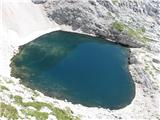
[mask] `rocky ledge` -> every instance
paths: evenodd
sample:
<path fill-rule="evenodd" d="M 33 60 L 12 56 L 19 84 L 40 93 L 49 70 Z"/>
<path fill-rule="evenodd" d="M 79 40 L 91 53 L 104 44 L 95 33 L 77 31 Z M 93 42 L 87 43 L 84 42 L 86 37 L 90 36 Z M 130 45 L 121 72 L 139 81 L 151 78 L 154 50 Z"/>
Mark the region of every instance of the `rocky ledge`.
<path fill-rule="evenodd" d="M 159 2 L 149 1 L 133 1 L 133 0 L 126 2 L 128 1 L 110 0 L 80 0 L 82 1 L 76 0 L 48 0 L 44 5 L 46 11 L 49 18 L 57 23 L 61 25 L 65 24 L 71 26 L 74 31 L 79 30 L 83 31 L 84 33 L 93 34 L 97 36 L 103 37 L 107 39 L 110 39 L 116 42 L 132 47 L 141 47 L 148 38 L 149 37 L 145 36 L 145 31 L 151 30 L 150 28 L 151 26 L 153 31 L 155 28 L 159 23 L 160 16 L 159 9 Z M 153 21 L 146 21 L 146 18 L 150 18 L 154 19 L 154 23 Z"/>

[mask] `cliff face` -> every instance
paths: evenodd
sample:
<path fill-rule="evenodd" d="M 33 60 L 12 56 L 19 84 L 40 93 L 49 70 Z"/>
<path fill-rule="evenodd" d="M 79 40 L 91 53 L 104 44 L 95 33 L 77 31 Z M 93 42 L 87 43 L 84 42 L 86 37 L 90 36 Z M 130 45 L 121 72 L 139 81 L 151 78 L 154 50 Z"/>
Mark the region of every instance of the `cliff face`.
<path fill-rule="evenodd" d="M 46 11 L 48 16 L 49 17 L 54 21 L 61 25 L 65 24 L 71 26 L 73 30 L 80 30 L 86 33 L 92 34 L 114 40 L 114 41 L 133 47 L 140 47 L 145 44 L 143 43 L 148 40 L 148 36 L 146 34 L 147 32 L 149 36 L 149 34 L 156 33 L 154 37 L 155 37 L 157 41 L 160 37 L 159 35 L 158 35 L 160 31 L 157 26 L 160 26 L 160 1 L 158 0 L 132 0 L 128 1 L 122 0 L 59 0 L 48 0 L 44 5 Z"/>

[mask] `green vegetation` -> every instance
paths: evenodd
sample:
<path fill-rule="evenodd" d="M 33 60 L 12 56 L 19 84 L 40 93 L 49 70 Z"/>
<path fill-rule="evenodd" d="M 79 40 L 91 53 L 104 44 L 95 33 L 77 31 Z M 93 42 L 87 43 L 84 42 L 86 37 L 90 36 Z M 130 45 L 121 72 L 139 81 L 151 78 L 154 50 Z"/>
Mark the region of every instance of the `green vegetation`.
<path fill-rule="evenodd" d="M 5 104 L 6 103 L 0 102 L 0 116 L 2 117 L 3 116 L 9 119 L 9 120 L 13 119 L 11 120 L 17 120 L 18 118 L 18 113 L 16 109 L 16 108 L 13 107 L 13 106 Z"/>
<path fill-rule="evenodd" d="M 117 22 L 113 22 L 112 25 L 112 27 L 117 30 L 117 31 L 123 33 L 121 32 L 126 33 L 127 33 L 128 36 L 136 39 L 137 40 L 138 40 L 145 43 L 146 42 L 148 41 L 148 37 L 147 39 L 145 35 L 144 36 L 145 30 L 144 26 L 143 28 L 135 29 L 131 28 L 123 23 L 121 22 L 115 21 Z"/>
<path fill-rule="evenodd" d="M 36 118 L 36 120 L 46 120 L 48 117 L 48 113 L 44 112 L 40 112 L 37 110 L 24 110 L 23 108 L 22 113 L 28 116 L 31 116 Z"/>
<path fill-rule="evenodd" d="M 53 109 L 55 115 L 58 120 L 81 120 L 77 117 L 72 116 L 72 114 L 70 110 L 63 110 L 56 107 Z"/>
<path fill-rule="evenodd" d="M 14 96 L 15 102 L 20 105 L 24 107 L 28 107 L 30 106 L 35 108 L 37 110 L 22 110 L 22 114 L 23 113 L 27 115 L 36 117 L 37 120 L 44 120 L 48 118 L 48 113 L 43 112 L 39 112 L 39 110 L 43 107 L 48 107 L 52 112 L 51 114 L 55 115 L 58 120 L 79 120 L 79 118 L 77 117 L 72 116 L 72 113 L 70 109 L 68 108 L 67 110 L 63 110 L 59 108 L 55 107 L 48 103 L 42 102 L 24 102 L 22 101 L 22 97 L 20 96 Z"/>
<path fill-rule="evenodd" d="M 119 3 L 118 2 L 118 0 L 112 0 L 113 4 Z"/>
<path fill-rule="evenodd" d="M 24 102 L 22 101 L 22 97 L 20 96 L 16 96 L 18 95 L 14 96 L 15 101 L 18 105 L 19 104 L 24 107 L 28 107 L 31 106 L 37 109 L 38 110 L 39 110 L 43 107 L 45 106 L 49 108 L 50 109 L 52 109 L 52 106 L 50 104 L 42 102 Z"/>
<path fill-rule="evenodd" d="M 6 87 L 2 85 L 0 85 L 0 91 L 7 90 L 7 91 L 10 90 Z"/>
<path fill-rule="evenodd" d="M 14 97 L 14 98 L 17 104 L 22 104 L 22 97 L 17 95 L 15 96 Z"/>
<path fill-rule="evenodd" d="M 148 72 L 153 78 L 154 76 L 153 69 L 147 64 L 146 63 L 144 70 L 146 71 L 144 72 Z"/>
<path fill-rule="evenodd" d="M 28 102 L 21 104 L 25 107 L 27 107 L 31 106 L 37 109 L 38 110 L 39 110 L 43 107 L 49 107 L 47 108 L 52 109 L 52 106 L 50 104 L 42 102 Z"/>
<path fill-rule="evenodd" d="M 138 39 L 141 39 L 142 36 L 141 36 L 143 33 L 141 29 L 136 29 L 136 30 L 129 28 L 127 28 L 128 34 L 130 37 L 134 37 Z"/>
<path fill-rule="evenodd" d="M 123 23 L 119 22 L 114 22 L 112 25 L 112 27 L 119 31 L 120 32 L 122 32 L 125 28 L 126 27 Z"/>

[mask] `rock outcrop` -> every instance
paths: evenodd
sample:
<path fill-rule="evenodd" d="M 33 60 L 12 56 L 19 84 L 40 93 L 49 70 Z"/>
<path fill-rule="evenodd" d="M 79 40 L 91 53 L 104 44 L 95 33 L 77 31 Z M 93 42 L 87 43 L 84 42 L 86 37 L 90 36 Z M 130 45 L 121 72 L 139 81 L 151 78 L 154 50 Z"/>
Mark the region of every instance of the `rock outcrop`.
<path fill-rule="evenodd" d="M 146 40 L 145 39 L 141 39 L 139 40 L 140 37 L 133 37 L 133 35 L 128 36 L 128 34 L 140 34 L 136 36 L 143 36 L 135 30 L 135 33 L 131 33 L 132 31 L 120 31 L 114 28 L 113 23 L 114 22 L 121 22 L 126 26 L 132 29 L 148 29 L 144 27 L 152 27 L 153 27 L 158 24 L 159 24 L 159 18 L 160 10 L 158 6 L 160 5 L 159 1 L 154 1 L 150 2 L 144 1 L 135 1 L 137 0 L 129 1 L 118 1 L 113 2 L 109 0 L 80 0 L 82 1 L 76 0 L 47 0 L 49 1 L 45 4 L 44 5 L 45 9 L 47 12 L 48 18 L 49 16 L 52 20 L 61 25 L 67 25 L 71 26 L 74 31 L 76 30 L 80 30 L 84 32 L 85 33 L 92 34 L 103 37 L 107 39 L 111 39 L 117 42 L 127 46 L 134 47 L 141 47 L 145 44 L 142 42 Z M 152 26 L 146 25 L 145 22 L 144 24 L 146 17 L 151 17 L 151 16 L 158 21 L 151 24 Z M 139 16 L 136 15 L 139 14 Z"/>

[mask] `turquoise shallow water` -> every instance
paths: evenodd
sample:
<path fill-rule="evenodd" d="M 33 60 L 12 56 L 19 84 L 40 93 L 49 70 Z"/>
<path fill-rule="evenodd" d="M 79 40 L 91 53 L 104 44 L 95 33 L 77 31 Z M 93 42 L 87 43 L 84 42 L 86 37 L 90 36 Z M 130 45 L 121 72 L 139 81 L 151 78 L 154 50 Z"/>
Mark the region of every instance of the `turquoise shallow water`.
<path fill-rule="evenodd" d="M 76 34 L 59 31 L 44 35 L 31 42 L 20 47 L 20 51 L 17 55 L 12 58 L 12 64 L 11 62 L 12 70 L 11 75 L 17 78 L 21 78 L 22 83 L 34 89 L 37 89 L 49 96 L 55 97 L 61 99 L 66 99 L 74 103 L 79 103 L 88 106 L 100 106 L 105 108 L 116 109 L 123 107 L 130 104 L 135 95 L 135 88 L 134 83 L 128 71 L 127 64 L 128 66 L 128 50 L 122 46 L 111 43 L 99 38 L 92 37 L 84 35 Z"/>

